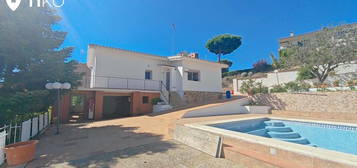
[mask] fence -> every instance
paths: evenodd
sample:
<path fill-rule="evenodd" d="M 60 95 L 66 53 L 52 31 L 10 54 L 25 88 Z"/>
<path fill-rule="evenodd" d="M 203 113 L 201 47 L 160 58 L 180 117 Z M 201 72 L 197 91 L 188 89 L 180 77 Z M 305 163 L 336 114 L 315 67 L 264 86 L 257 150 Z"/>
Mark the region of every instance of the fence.
<path fill-rule="evenodd" d="M 27 141 L 43 132 L 49 125 L 51 116 L 50 117 L 50 112 L 46 112 L 38 115 L 27 120 L 23 121 L 16 121 L 12 122 L 8 125 L 3 126 L 0 130 L 0 165 L 3 164 L 4 160 L 4 150 L 5 145 L 14 143 Z"/>

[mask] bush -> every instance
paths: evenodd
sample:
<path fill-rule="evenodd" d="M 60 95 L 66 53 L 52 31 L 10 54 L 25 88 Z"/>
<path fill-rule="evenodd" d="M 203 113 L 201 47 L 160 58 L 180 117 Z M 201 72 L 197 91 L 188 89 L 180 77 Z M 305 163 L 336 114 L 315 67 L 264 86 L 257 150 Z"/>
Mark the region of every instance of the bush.
<path fill-rule="evenodd" d="M 163 100 L 159 99 L 161 98 L 153 98 L 151 101 L 151 103 L 154 105 L 156 105 Z"/>
<path fill-rule="evenodd" d="M 287 92 L 287 90 L 284 86 L 280 85 L 275 85 L 271 88 L 273 89 L 270 89 L 271 94 L 272 93 L 276 93 Z"/>
<path fill-rule="evenodd" d="M 269 88 L 262 85 L 262 82 L 257 82 L 254 88 L 253 89 L 253 94 L 262 93 L 268 93 L 269 92 Z"/>
<path fill-rule="evenodd" d="M 297 82 L 292 82 L 294 81 L 290 82 L 289 82 L 285 84 L 285 87 L 287 91 L 295 92 L 300 91 L 299 83 Z"/>
<path fill-rule="evenodd" d="M 255 82 L 254 80 L 250 79 L 249 79 L 245 81 L 244 80 L 240 89 L 240 91 L 243 93 L 247 93 L 249 95 L 253 95 L 259 93 L 268 93 L 268 87 L 263 86 L 262 83 L 263 82 Z"/>
<path fill-rule="evenodd" d="M 243 93 L 247 93 L 249 95 L 253 95 L 253 89 L 255 85 L 254 83 L 256 82 L 250 78 L 250 79 L 247 80 L 242 82 L 240 89 L 241 92 Z"/>
<path fill-rule="evenodd" d="M 335 87 L 339 87 L 340 83 L 340 80 L 335 80 L 333 83 L 334 88 Z"/>
<path fill-rule="evenodd" d="M 315 75 L 311 73 L 311 68 L 309 67 L 303 67 L 298 71 L 298 75 L 296 80 L 300 81 L 304 80 L 311 79 L 315 78 Z"/>
<path fill-rule="evenodd" d="M 39 91 L 34 91 L 18 92 L 12 95 L 8 96 L 0 96 L 0 124 L 3 124 L 8 122 L 8 121 L 16 118 L 16 116 L 20 115 L 24 116 L 33 114 L 39 112 L 47 111 L 50 103 L 45 101 L 49 99 L 48 98 L 49 92 L 45 90 L 37 90 Z"/>
<path fill-rule="evenodd" d="M 287 91 L 293 92 L 308 91 L 309 91 L 309 90 L 311 87 L 311 85 L 305 82 L 289 82 L 284 85 L 284 86 Z"/>
<path fill-rule="evenodd" d="M 308 83 L 304 82 L 302 82 L 299 84 L 301 91 L 309 91 L 309 90 L 312 86 Z"/>

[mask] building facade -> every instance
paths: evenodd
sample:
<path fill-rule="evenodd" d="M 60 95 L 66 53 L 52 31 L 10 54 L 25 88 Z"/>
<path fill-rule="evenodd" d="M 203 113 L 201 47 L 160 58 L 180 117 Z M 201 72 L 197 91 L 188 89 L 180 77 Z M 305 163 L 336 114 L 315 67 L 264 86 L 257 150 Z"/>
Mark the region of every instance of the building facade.
<path fill-rule="evenodd" d="M 198 59 L 198 54 L 190 54 L 186 56 L 181 55 L 165 57 L 97 45 L 89 45 L 87 59 L 87 63 L 79 66 L 78 71 L 85 74 L 82 80 L 82 85 L 70 93 L 64 96 L 62 103 L 62 121 L 69 121 L 81 119 L 91 119 L 98 120 L 112 118 L 124 117 L 151 113 L 153 109 L 152 100 L 159 98 L 162 100 L 162 104 L 171 105 L 175 107 L 187 105 L 194 103 L 203 103 L 208 101 L 220 99 L 222 95 L 222 88 L 221 69 L 227 65 Z"/>

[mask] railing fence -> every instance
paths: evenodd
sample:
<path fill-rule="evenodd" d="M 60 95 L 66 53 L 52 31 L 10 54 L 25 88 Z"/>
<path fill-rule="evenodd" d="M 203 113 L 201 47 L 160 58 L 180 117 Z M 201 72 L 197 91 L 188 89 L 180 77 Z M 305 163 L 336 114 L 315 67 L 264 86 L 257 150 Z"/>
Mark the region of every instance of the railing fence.
<path fill-rule="evenodd" d="M 50 112 L 46 112 L 46 113 L 41 114 L 24 121 L 16 122 L 17 121 L 12 122 L 8 125 L 4 125 L 4 126 L 0 128 L 0 164 L 1 166 L 4 162 L 4 149 L 5 145 L 14 143 L 27 141 L 43 132 L 49 125 L 51 116 L 50 117 Z"/>

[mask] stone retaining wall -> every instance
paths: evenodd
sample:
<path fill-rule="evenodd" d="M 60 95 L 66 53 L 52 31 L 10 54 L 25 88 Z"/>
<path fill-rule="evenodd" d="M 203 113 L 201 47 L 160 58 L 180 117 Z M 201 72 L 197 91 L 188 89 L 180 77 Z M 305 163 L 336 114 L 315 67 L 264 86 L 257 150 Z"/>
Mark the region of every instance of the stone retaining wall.
<path fill-rule="evenodd" d="M 170 104 L 176 107 L 180 107 L 190 105 L 197 104 L 206 103 L 222 99 L 222 93 L 218 92 L 210 92 L 192 91 L 186 91 L 185 90 L 184 95 L 182 99 L 176 92 L 171 92 L 170 95 Z"/>
<path fill-rule="evenodd" d="M 298 112 L 319 113 L 339 114 L 343 115 L 348 114 L 357 114 L 357 91 L 347 91 L 345 92 L 328 92 L 306 93 L 283 93 L 263 94 L 255 95 L 253 98 L 254 101 L 259 103 L 271 106 L 274 110 L 281 110 Z"/>

